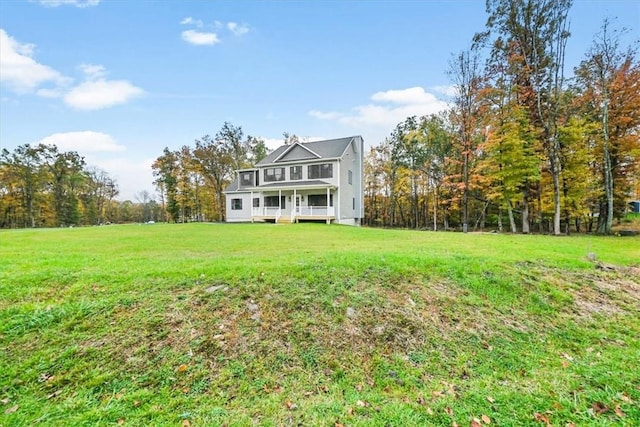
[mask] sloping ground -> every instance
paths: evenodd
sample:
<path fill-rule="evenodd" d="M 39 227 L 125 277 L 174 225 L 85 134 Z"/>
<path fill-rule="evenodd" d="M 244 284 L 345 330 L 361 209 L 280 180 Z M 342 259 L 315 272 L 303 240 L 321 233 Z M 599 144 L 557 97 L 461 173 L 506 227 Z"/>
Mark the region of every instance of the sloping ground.
<path fill-rule="evenodd" d="M 281 227 L 265 225 L 240 226 L 193 225 L 3 234 L 0 317 L 0 370 L 0 425 L 321 425 L 325 426 L 416 425 L 633 425 L 640 422 L 640 340 L 640 268 L 633 261 L 640 250 L 640 240 L 498 236 L 386 231 L 317 225 Z M 592 264 L 585 259 L 587 249 L 605 261 Z M 309 240 L 313 245 L 291 243 Z"/>

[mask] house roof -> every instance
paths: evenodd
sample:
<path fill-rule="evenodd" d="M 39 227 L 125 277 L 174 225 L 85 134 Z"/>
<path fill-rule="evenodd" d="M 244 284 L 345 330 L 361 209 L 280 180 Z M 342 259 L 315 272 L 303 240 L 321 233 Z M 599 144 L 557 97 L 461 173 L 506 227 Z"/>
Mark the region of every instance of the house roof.
<path fill-rule="evenodd" d="M 237 174 L 233 180 L 227 187 L 223 192 L 225 193 L 227 192 L 231 192 L 238 191 L 239 189 L 239 178 Z"/>
<path fill-rule="evenodd" d="M 316 186 L 314 187 L 323 186 L 323 187 L 330 186 L 334 186 L 327 182 L 320 180 L 305 180 L 307 181 L 289 182 L 280 182 L 263 185 L 257 189 L 290 187 L 292 188 L 309 187 Z"/>
<path fill-rule="evenodd" d="M 319 180 L 311 180 L 288 182 L 277 182 L 268 184 L 264 184 L 257 187 L 245 187 L 240 189 L 238 176 L 236 177 L 223 192 L 225 193 L 259 191 L 273 189 L 290 189 L 297 188 L 295 189 L 310 188 L 324 188 L 329 187 L 334 188 L 335 186 L 325 181 Z"/>
<path fill-rule="evenodd" d="M 262 166 L 276 163 L 300 160 L 307 160 L 335 158 L 341 157 L 345 151 L 347 147 L 357 136 L 351 136 L 342 138 L 302 143 L 298 142 L 291 145 L 283 145 L 279 147 L 262 160 L 255 166 Z"/>

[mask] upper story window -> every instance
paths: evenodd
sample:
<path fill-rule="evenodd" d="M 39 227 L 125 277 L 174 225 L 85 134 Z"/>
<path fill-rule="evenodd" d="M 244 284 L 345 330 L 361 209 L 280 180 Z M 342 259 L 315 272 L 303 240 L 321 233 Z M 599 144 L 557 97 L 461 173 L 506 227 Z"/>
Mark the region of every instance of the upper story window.
<path fill-rule="evenodd" d="M 249 186 L 254 185 L 253 180 L 254 172 L 241 172 L 240 175 L 240 182 L 242 186 Z"/>
<path fill-rule="evenodd" d="M 353 173 L 350 169 L 348 172 L 348 182 L 351 186 L 353 183 Z"/>
<path fill-rule="evenodd" d="M 290 169 L 290 180 L 301 180 L 302 178 L 302 166 L 291 166 Z"/>
<path fill-rule="evenodd" d="M 328 163 L 329 164 L 317 164 L 308 166 L 308 179 L 327 178 L 333 178 L 333 171 L 332 164 Z"/>
<path fill-rule="evenodd" d="M 264 182 L 284 181 L 285 177 L 285 169 L 283 168 L 269 168 L 264 170 Z"/>

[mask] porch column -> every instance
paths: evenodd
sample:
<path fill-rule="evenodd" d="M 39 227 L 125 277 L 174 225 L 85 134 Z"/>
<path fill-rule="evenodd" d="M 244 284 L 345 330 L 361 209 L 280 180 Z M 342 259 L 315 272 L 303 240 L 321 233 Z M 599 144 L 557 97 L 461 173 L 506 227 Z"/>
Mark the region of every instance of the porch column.
<path fill-rule="evenodd" d="M 254 211 L 253 202 L 253 191 L 251 191 L 250 194 L 250 203 L 249 208 L 250 206 L 250 213 L 251 221 L 253 224 L 253 218 L 254 214 L 253 209 Z"/>
<path fill-rule="evenodd" d="M 331 188 L 327 187 L 326 192 L 326 199 L 327 213 L 326 211 L 327 216 L 326 223 L 329 224 L 330 224 L 329 214 L 330 200 L 330 189 Z"/>
<path fill-rule="evenodd" d="M 281 194 L 281 190 L 279 190 L 278 197 L 278 203 L 279 203 L 278 205 L 280 210 L 282 209 L 281 202 L 282 197 Z"/>

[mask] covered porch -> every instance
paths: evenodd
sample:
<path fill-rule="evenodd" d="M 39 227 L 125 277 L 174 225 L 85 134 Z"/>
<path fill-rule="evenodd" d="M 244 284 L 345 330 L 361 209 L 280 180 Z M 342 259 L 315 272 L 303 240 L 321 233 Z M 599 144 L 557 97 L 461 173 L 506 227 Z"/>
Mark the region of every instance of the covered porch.
<path fill-rule="evenodd" d="M 328 224 L 336 219 L 336 212 L 333 201 L 336 187 L 325 183 L 319 184 L 307 184 L 301 183 L 295 186 L 274 184 L 260 190 L 251 192 L 252 207 L 251 216 L 251 221 L 272 221 L 276 223 L 291 223 L 303 221 L 324 221 Z"/>

